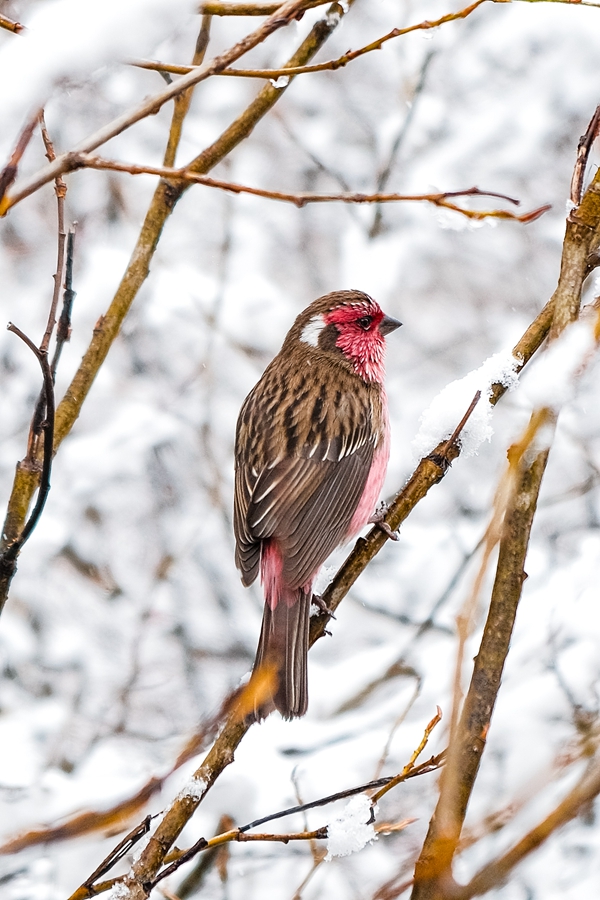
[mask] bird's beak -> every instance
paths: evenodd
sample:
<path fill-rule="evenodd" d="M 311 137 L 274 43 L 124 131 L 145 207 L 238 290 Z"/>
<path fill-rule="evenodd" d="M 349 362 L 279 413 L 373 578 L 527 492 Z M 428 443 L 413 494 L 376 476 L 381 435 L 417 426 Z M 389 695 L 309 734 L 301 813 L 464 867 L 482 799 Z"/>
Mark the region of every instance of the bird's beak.
<path fill-rule="evenodd" d="M 386 315 L 385 314 L 382 320 L 379 325 L 379 331 L 383 336 L 387 335 L 395 330 L 400 327 L 402 323 L 396 319 Z"/>

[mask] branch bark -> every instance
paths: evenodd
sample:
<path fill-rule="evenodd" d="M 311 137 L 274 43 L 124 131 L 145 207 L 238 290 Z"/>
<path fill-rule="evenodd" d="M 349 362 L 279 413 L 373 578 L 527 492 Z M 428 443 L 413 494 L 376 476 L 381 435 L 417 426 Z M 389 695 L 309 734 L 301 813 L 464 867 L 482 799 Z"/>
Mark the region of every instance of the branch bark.
<path fill-rule="evenodd" d="M 512 489 L 505 513 L 495 580 L 487 619 L 459 724 L 449 750 L 448 763 L 441 780 L 440 796 L 420 855 L 415 867 L 415 882 L 412 895 L 413 900 L 446 900 L 460 892 L 452 876 L 452 862 L 456 852 L 467 808 L 479 769 L 509 647 L 525 574 L 524 567 L 530 534 L 556 417 L 552 409 L 535 410 L 523 440 L 508 452 L 512 478 Z M 600 236 L 600 173 L 597 172 L 578 207 L 568 216 L 558 285 L 553 297 L 551 323 L 544 316 L 550 339 L 554 341 L 578 315 L 583 284 L 589 271 L 589 255 L 597 247 Z M 545 428 L 544 448 L 536 448 L 536 439 L 542 424 Z"/>

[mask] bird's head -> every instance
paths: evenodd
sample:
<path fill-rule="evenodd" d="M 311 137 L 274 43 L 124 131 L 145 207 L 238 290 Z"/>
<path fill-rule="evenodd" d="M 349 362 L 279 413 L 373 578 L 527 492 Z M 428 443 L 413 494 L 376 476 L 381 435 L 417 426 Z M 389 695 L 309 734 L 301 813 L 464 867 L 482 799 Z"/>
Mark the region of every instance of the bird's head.
<path fill-rule="evenodd" d="M 384 314 L 377 302 L 365 293 L 355 290 L 333 292 L 316 300 L 298 317 L 290 333 L 290 338 L 317 349 L 345 364 L 366 381 L 382 383 L 384 374 L 385 336 L 400 326 L 401 322 Z"/>

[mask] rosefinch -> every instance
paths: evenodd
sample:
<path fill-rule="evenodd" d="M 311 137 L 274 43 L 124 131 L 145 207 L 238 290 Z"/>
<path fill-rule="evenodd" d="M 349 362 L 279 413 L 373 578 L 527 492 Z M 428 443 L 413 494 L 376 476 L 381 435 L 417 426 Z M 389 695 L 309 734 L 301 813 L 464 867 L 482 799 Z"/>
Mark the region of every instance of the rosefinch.
<path fill-rule="evenodd" d="M 312 584 L 320 567 L 335 547 L 354 536 L 371 518 L 384 480 L 389 454 L 389 426 L 384 380 L 385 336 L 402 323 L 385 315 L 375 301 L 362 291 L 336 291 L 316 300 L 298 316 L 281 349 L 243 404 L 236 429 L 234 525 L 236 541 L 236 560 L 244 585 L 249 586 L 260 572 L 265 598 L 262 626 L 253 672 L 264 666 L 274 673 L 276 686 L 271 701 L 259 704 L 254 716 L 261 718 L 276 707 L 285 718 L 302 716 L 307 710 L 307 658 Z"/>

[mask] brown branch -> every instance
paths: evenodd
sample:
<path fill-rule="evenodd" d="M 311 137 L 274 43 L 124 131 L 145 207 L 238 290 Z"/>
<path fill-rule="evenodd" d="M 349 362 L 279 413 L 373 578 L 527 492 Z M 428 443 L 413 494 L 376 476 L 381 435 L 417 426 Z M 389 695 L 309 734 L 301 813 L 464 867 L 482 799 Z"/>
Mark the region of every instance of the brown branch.
<path fill-rule="evenodd" d="M 570 192 L 570 200 L 574 206 L 578 206 L 581 202 L 583 191 L 583 184 L 588 161 L 592 146 L 597 138 L 600 131 L 600 104 L 596 110 L 588 126 L 584 135 L 580 138 L 577 150 L 577 158 L 572 177 Z"/>
<path fill-rule="evenodd" d="M 449 198 L 477 196 L 497 197 L 517 205 L 519 201 L 505 195 L 473 187 L 459 191 L 440 192 L 425 194 L 378 193 L 372 194 L 349 192 L 326 194 L 306 192 L 298 193 L 283 192 L 257 188 L 212 178 L 197 173 L 187 168 L 157 167 L 120 162 L 80 153 L 70 153 L 69 171 L 85 168 L 123 172 L 134 175 L 151 174 L 176 182 L 191 183 L 216 188 L 237 194 L 246 194 L 274 200 L 292 203 L 300 209 L 310 203 L 333 202 L 356 203 L 425 202 L 457 212 L 471 219 L 480 220 L 492 217 L 528 223 L 538 218 L 551 207 L 546 205 L 524 214 L 518 214 L 503 210 L 468 210 L 450 202 Z"/>
<path fill-rule="evenodd" d="M 497 568 L 488 615 L 456 734 L 450 745 L 447 766 L 441 781 L 440 797 L 415 869 L 413 900 L 440 900 L 460 890 L 453 880 L 452 863 L 458 845 L 467 807 L 479 769 L 509 647 L 525 575 L 524 568 L 530 533 L 549 450 L 547 446 L 540 450 L 535 448 L 535 440 L 540 427 L 544 425 L 552 429 L 556 418 L 551 409 L 536 410 L 522 440 L 509 451 L 511 491 L 503 521 Z M 589 252 L 600 236 L 600 171 L 586 191 L 580 206 L 568 216 L 559 282 L 552 299 L 553 311 L 548 333 L 552 340 L 556 339 L 570 322 L 578 316 L 583 284 L 587 274 Z"/>
<path fill-rule="evenodd" d="M 334 71 L 345 66 L 350 62 L 370 52 L 381 49 L 384 44 L 393 39 L 416 31 L 434 29 L 452 21 L 466 18 L 487 0 L 475 0 L 475 2 L 455 13 L 449 13 L 436 20 L 426 20 L 404 28 L 396 28 L 380 38 L 353 51 L 349 51 L 345 54 L 335 59 L 312 65 L 304 65 L 291 68 L 252 70 L 222 69 L 218 75 L 266 78 L 303 74 L 326 71 Z M 190 67 L 166 65 L 143 60 L 132 62 L 134 66 L 179 74 L 188 74 L 194 69 Z M 219 8 L 224 8 L 226 3 Z"/>
<path fill-rule="evenodd" d="M 584 808 L 600 794 L 600 761 L 596 756 L 588 765 L 584 774 L 578 783 L 550 814 L 500 857 L 484 866 L 457 895 L 457 900 L 463 900 L 483 894 L 504 881 L 509 873 L 524 859 L 541 845 L 555 832 L 577 816 Z"/>
<path fill-rule="evenodd" d="M 148 893 L 161 881 L 172 874 L 185 863 L 202 851 L 209 850 L 228 842 L 261 841 L 278 841 L 286 843 L 292 840 L 311 840 L 327 838 L 327 826 L 313 831 L 283 834 L 248 834 L 248 830 L 271 821 L 327 805 L 340 800 L 363 793 L 376 787 L 384 786 L 371 798 L 372 806 L 387 792 L 401 783 L 411 778 L 434 771 L 442 765 L 445 757 L 445 751 L 418 766 L 414 764 L 427 744 L 430 734 L 441 719 L 441 713 L 438 707 L 437 714 L 426 727 L 424 735 L 419 745 L 402 771 L 398 775 L 373 781 L 361 786 L 345 790 L 314 801 L 283 810 L 252 822 L 242 827 L 231 829 L 208 840 L 202 837 L 184 853 L 178 853 L 176 859 L 143 886 Z M 408 819 L 395 825 L 383 824 L 377 830 L 382 831 L 399 830 L 416 820 Z M 106 873 L 104 868 L 100 874 Z"/>
<path fill-rule="evenodd" d="M 215 16 L 262 16 L 274 14 L 280 7 L 282 3 L 277 0 L 272 0 L 272 2 L 236 2 L 236 0 L 230 0 L 230 2 L 221 2 L 221 0 L 205 0 L 199 7 L 199 12 L 204 15 Z M 309 9 L 324 5 L 330 0 L 308 0 L 304 5 L 304 9 Z"/>
<path fill-rule="evenodd" d="M 7 30 L 16 34 L 20 33 L 24 30 L 24 26 L 18 22 L 14 21 L 3 15 L 0 15 L 0 28 Z"/>
<path fill-rule="evenodd" d="M 13 183 L 16 177 L 18 170 L 18 166 L 25 151 L 30 141 L 38 121 L 39 114 L 36 113 L 25 125 L 18 139 L 13 152 L 7 164 L 0 172 L 0 204 L 3 202 L 7 191 Z"/>
<path fill-rule="evenodd" d="M 57 200 L 58 235 L 57 268 L 54 277 L 55 285 L 46 329 L 40 345 L 40 349 L 47 351 L 56 320 L 56 314 L 63 278 L 66 236 L 64 214 L 65 198 L 68 188 L 60 175 L 55 178 L 55 192 Z M 47 130 L 43 110 L 39 115 L 39 122 L 47 158 L 51 164 L 56 158 L 54 147 Z"/>
<path fill-rule="evenodd" d="M 161 92 L 150 97 L 138 106 L 118 117 L 91 135 L 74 148 L 75 153 L 84 153 L 92 151 L 148 116 L 157 113 L 166 102 L 218 72 L 265 40 L 268 36 L 294 19 L 304 7 L 305 0 L 288 0 L 278 10 L 256 29 L 233 46 L 207 64 L 183 76 Z M 69 169 L 69 153 L 58 157 L 49 165 L 28 179 L 13 195 L 4 197 L 0 203 L 0 216 L 4 216 L 11 207 Z"/>
<path fill-rule="evenodd" d="M 174 165 L 181 138 L 183 123 L 188 112 L 193 94 L 193 87 L 175 97 L 174 106 L 168 141 L 163 160 L 163 165 L 168 168 Z M 205 13 L 202 17 L 201 25 L 196 44 L 192 62 L 194 68 L 200 66 L 204 60 L 210 37 L 211 16 Z"/>
<path fill-rule="evenodd" d="M 42 371 L 45 412 L 45 420 L 42 425 L 44 432 L 41 473 L 37 500 L 29 518 L 18 535 L 11 543 L 6 542 L 0 556 L 0 613 L 4 604 L 2 599 L 7 596 L 8 587 L 16 570 L 16 560 L 22 548 L 35 528 L 43 511 L 50 489 L 50 477 L 52 464 L 55 417 L 54 384 L 46 350 L 38 348 L 31 339 L 16 326 L 9 322 L 7 328 L 24 342 L 35 355 Z"/>

